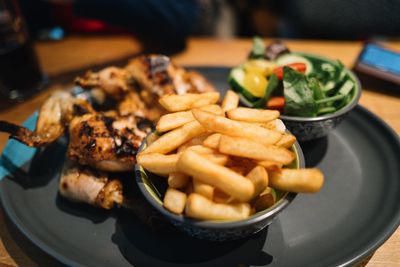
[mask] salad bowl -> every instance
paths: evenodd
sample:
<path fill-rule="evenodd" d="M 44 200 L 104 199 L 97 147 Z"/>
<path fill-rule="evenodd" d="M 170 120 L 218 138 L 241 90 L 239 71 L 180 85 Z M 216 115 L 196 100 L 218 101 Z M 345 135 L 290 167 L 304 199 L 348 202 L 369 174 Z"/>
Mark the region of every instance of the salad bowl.
<path fill-rule="evenodd" d="M 354 86 L 348 101 L 344 106 L 332 113 L 328 113 L 316 116 L 317 117 L 301 117 L 282 114 L 280 117 L 292 134 L 294 134 L 299 141 L 307 141 L 312 140 L 326 136 L 329 132 L 338 126 L 350 111 L 356 107 L 361 96 L 362 87 L 359 80 L 353 72 L 345 68 L 344 70 L 349 80 L 353 82 Z M 302 53 L 303 56 L 321 61 L 332 62 L 332 60 L 315 55 Z"/>
<path fill-rule="evenodd" d="M 258 108 L 278 109 L 281 113 L 280 117 L 288 128 L 296 137 L 300 141 L 306 141 L 315 139 L 325 136 L 330 130 L 334 129 L 357 104 L 361 95 L 361 85 L 356 75 L 339 61 L 326 58 L 318 55 L 298 52 L 290 52 L 286 46 L 280 42 L 271 43 L 268 47 L 263 47 L 263 42 L 255 37 L 252 50 L 248 58 L 245 62 L 231 70 L 228 80 L 231 88 L 239 94 L 242 105 L 249 107 Z"/>

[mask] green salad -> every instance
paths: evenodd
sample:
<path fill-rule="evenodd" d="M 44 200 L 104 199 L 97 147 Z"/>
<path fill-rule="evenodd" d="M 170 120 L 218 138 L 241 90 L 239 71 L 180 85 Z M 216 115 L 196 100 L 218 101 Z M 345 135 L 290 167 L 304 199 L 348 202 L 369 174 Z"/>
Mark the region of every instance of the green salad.
<path fill-rule="evenodd" d="M 253 46 L 246 61 L 239 66 L 232 69 L 229 76 L 228 81 L 233 90 L 239 93 L 243 102 L 249 106 L 257 108 L 267 108 L 280 110 L 282 114 L 301 117 L 312 117 L 335 112 L 345 106 L 352 100 L 356 85 L 354 80 L 350 77 L 343 64 L 339 61 L 328 60 L 308 54 L 290 52 L 282 42 L 275 42 L 266 47 L 262 38 L 255 37 L 253 41 Z"/>

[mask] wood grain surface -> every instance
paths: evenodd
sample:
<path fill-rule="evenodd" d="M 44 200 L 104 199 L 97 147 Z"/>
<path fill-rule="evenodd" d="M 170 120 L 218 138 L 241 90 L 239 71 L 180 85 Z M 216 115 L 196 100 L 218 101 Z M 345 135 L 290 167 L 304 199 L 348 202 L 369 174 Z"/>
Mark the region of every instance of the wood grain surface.
<path fill-rule="evenodd" d="M 89 37 L 71 36 L 59 42 L 36 43 L 36 50 L 43 69 L 50 77 L 51 85 L 45 90 L 34 97 L 22 103 L 16 104 L 9 104 L 0 100 L 0 120 L 5 120 L 17 123 L 21 123 L 38 108 L 53 90 L 70 85 L 74 74 L 84 73 L 85 69 L 128 61 L 129 57 L 142 51 L 142 46 L 134 39 L 128 36 L 93 36 Z M 186 65 L 233 66 L 240 63 L 247 56 L 251 43 L 249 39 L 220 40 L 195 38 L 188 41 L 186 49 L 180 53 L 173 56 L 173 60 L 178 64 Z M 4 211 L 0 208 L 0 266 L 59 266 L 60 264 L 28 241 L 5 216 Z M 400 94 L 389 90 L 384 90 L 379 86 L 373 83 L 363 84 L 363 91 L 360 103 L 381 118 L 400 135 Z M 352 67 L 362 47 L 362 42 L 348 42 L 288 40 L 286 42 L 292 50 L 319 54 L 327 57 L 340 59 L 347 67 Z M 377 267 L 400 266 L 400 230 L 398 229 L 374 254 L 364 260 L 359 266 Z M 8 138 L 5 134 L 0 134 L 0 152 L 3 148 Z M 384 44 L 400 51 L 400 42 L 391 42 Z M 51 82 L 57 79 L 58 83 Z"/>

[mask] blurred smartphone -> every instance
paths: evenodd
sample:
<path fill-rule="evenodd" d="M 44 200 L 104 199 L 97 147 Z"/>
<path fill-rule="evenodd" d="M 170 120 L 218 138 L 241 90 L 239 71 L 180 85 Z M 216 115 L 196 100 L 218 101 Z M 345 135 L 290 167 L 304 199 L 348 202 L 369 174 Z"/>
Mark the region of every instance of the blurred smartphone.
<path fill-rule="evenodd" d="M 374 43 L 367 43 L 364 47 L 357 60 L 355 67 L 356 71 L 375 78 L 393 83 L 400 85 L 400 52 L 393 51 Z"/>

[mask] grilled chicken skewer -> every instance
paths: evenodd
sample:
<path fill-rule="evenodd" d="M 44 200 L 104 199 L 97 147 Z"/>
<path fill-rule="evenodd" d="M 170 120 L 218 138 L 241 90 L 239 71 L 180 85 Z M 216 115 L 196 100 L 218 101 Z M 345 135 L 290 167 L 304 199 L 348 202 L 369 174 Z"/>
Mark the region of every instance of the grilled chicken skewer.
<path fill-rule="evenodd" d="M 4 121 L 0 121 L 0 132 L 6 132 L 11 134 L 11 138 L 15 139 L 31 147 L 40 147 L 45 146 L 53 142 L 63 135 L 65 128 L 74 117 L 94 112 L 92 106 L 87 102 L 85 100 L 73 97 L 69 92 L 57 91 L 50 96 L 40 109 L 38 119 L 36 124 L 36 128 L 33 132 L 26 128 L 10 123 Z"/>
<path fill-rule="evenodd" d="M 108 95 L 118 100 L 123 98 L 128 92 L 135 91 L 139 92 L 142 99 L 147 103 L 152 103 L 154 99 L 158 100 L 158 97 L 168 94 L 202 93 L 216 90 L 202 75 L 194 71 L 188 71 L 180 67 L 175 66 L 168 57 L 161 55 L 155 55 L 151 54 L 137 57 L 131 60 L 125 68 L 109 67 L 97 72 L 88 72 L 82 77 L 76 78 L 76 83 L 82 87 L 90 89 L 95 88 L 100 88 Z"/>
<path fill-rule="evenodd" d="M 117 205 L 121 205 L 123 202 L 123 198 L 122 185 L 120 181 L 115 179 L 110 181 L 107 174 L 102 172 L 94 171 L 86 167 L 83 167 L 73 162 L 66 160 L 63 167 L 59 184 L 59 191 L 61 195 L 76 202 L 81 202 L 105 209 L 110 209 Z"/>
<path fill-rule="evenodd" d="M 202 75 L 194 71 L 188 71 L 172 64 L 168 57 L 161 55 L 145 55 L 132 59 L 125 68 L 109 67 L 97 72 L 88 72 L 82 77 L 76 78 L 76 83 L 83 88 L 91 89 L 98 94 L 102 93 L 114 99 L 118 102 L 117 109 L 120 114 L 133 114 L 143 116 L 151 120 L 157 120 L 164 111 L 158 102 L 159 97 L 168 94 L 203 93 L 216 90 Z M 104 96 L 99 98 L 106 98 Z"/>
<path fill-rule="evenodd" d="M 139 197 L 139 192 L 126 179 L 123 184 L 121 181 L 125 179 L 118 173 L 118 179 L 110 179 L 107 173 L 95 170 L 91 168 L 77 164 L 69 160 L 65 160 L 59 184 L 59 191 L 60 195 L 74 202 L 83 203 L 99 208 L 109 210 L 117 207 L 126 209 L 133 213 L 141 221 L 152 229 L 157 230 L 163 227 L 164 223 L 162 219 L 159 215 L 143 198 Z M 123 186 L 126 186 L 126 192 L 123 192 Z"/>
<path fill-rule="evenodd" d="M 114 172 L 127 171 L 132 170 L 135 163 L 135 156 L 141 142 L 151 130 L 152 123 L 146 119 L 132 115 L 120 116 L 116 112 L 100 113 L 93 110 L 89 103 L 82 99 L 72 97 L 69 93 L 63 92 L 55 92 L 43 105 L 39 113 L 36 129 L 32 131 L 23 127 L 6 122 L 0 121 L 0 131 L 11 133 L 11 137 L 29 146 L 36 147 L 41 147 L 53 142 L 63 134 L 66 127 L 68 127 L 70 137 L 67 154 L 70 159 L 84 165 L 89 165 L 100 170 Z"/>
<path fill-rule="evenodd" d="M 69 140 L 67 155 L 69 160 L 63 171 L 60 182 L 60 194 L 70 199 L 108 209 L 116 204 L 123 205 L 122 186 L 120 180 L 110 180 L 107 174 L 100 171 L 115 172 L 131 171 L 136 162 L 135 156 L 141 142 L 151 130 L 151 120 L 156 120 L 164 111 L 158 103 L 159 97 L 166 94 L 198 93 L 216 90 L 201 75 L 195 72 L 189 72 L 172 64 L 167 57 L 159 55 L 146 55 L 134 59 L 124 68 L 109 67 L 97 73 L 89 72 L 83 77 L 76 80 L 81 87 L 91 90 L 90 95 L 96 99 L 112 98 L 116 103 L 115 110 L 110 112 L 96 112 L 87 100 L 75 97 L 69 92 L 54 92 L 42 106 L 39 113 L 36 129 L 32 131 L 26 128 L 6 122 L 0 120 L 0 132 L 7 132 L 13 138 L 31 147 L 43 147 L 57 140 L 68 128 Z M 96 171 L 92 170 L 86 166 L 93 167 Z"/>

